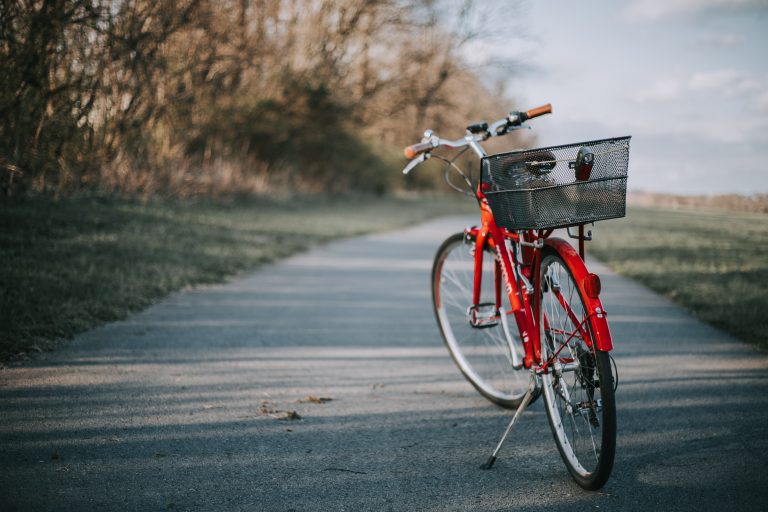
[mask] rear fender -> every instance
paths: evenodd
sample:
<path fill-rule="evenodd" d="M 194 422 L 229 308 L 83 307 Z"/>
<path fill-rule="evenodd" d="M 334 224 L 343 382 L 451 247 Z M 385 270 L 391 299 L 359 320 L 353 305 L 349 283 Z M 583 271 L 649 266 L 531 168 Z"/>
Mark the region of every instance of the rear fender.
<path fill-rule="evenodd" d="M 545 246 L 556 252 L 564 261 L 570 270 L 584 300 L 588 312 L 590 325 L 597 348 L 602 351 L 609 351 L 613 349 L 611 336 L 606 318 L 606 314 L 599 297 L 590 297 L 585 290 L 585 281 L 589 273 L 577 250 L 566 241 L 559 238 L 546 238 Z"/>

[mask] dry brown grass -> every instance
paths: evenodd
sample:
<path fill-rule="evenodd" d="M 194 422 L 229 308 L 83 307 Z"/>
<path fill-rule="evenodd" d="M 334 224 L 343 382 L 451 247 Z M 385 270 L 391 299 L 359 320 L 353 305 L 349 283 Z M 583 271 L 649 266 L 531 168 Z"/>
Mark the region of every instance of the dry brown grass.
<path fill-rule="evenodd" d="M 768 194 L 741 195 L 737 194 L 715 195 L 693 195 L 689 196 L 643 192 L 629 192 L 628 197 L 628 202 L 633 205 L 643 207 L 661 206 L 671 208 L 680 208 L 713 209 L 743 212 L 768 213 Z"/>

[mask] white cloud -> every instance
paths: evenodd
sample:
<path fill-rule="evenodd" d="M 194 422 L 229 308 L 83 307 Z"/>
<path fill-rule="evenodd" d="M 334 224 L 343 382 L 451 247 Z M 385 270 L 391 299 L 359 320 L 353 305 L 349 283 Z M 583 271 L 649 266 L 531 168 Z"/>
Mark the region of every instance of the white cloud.
<path fill-rule="evenodd" d="M 750 144 L 764 147 L 768 142 L 768 120 L 763 116 L 756 116 L 726 117 L 722 116 L 693 118 L 680 116 L 673 114 L 666 115 L 658 112 L 651 112 L 652 116 L 626 118 L 620 121 L 624 130 L 638 136 L 667 136 L 671 139 L 684 139 L 692 141 L 701 141 L 705 144 L 711 143 L 720 144 Z"/>
<path fill-rule="evenodd" d="M 748 40 L 744 35 L 732 34 L 724 34 L 714 33 L 700 36 L 698 39 L 698 43 L 713 47 L 724 48 L 729 48 L 742 45 Z"/>
<path fill-rule="evenodd" d="M 764 113 L 768 114 L 768 90 L 766 90 L 756 98 L 756 105 L 758 112 Z"/>
<path fill-rule="evenodd" d="M 702 72 L 697 72 L 692 75 L 688 83 L 688 88 L 692 91 L 696 92 L 701 91 L 712 91 L 729 96 L 751 93 L 760 88 L 760 82 L 747 73 L 735 70 L 726 69 Z"/>
<path fill-rule="evenodd" d="M 660 103 L 683 99 L 690 102 L 693 98 L 691 94 L 725 97 L 736 97 L 743 96 L 747 102 L 768 87 L 768 80 L 746 72 L 730 69 L 720 69 L 716 70 L 695 72 L 687 78 L 673 77 L 662 77 L 657 79 L 649 85 L 630 94 L 629 98 L 637 103 Z"/>
<path fill-rule="evenodd" d="M 627 20 L 645 22 L 682 15 L 689 15 L 721 10 L 733 10 L 759 8 L 768 8 L 768 0 L 634 0 L 625 8 L 623 15 Z"/>
<path fill-rule="evenodd" d="M 633 100 L 640 103 L 670 101 L 679 97 L 684 89 L 684 84 L 681 80 L 674 78 L 660 78 L 655 81 L 648 87 L 636 93 L 632 96 Z"/>

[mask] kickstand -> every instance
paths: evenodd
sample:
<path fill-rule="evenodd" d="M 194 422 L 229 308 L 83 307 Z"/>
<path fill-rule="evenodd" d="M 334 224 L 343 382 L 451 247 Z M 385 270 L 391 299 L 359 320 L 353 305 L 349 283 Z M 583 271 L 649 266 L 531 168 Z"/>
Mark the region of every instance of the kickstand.
<path fill-rule="evenodd" d="M 531 372 L 531 378 L 528 389 L 514 415 L 492 454 L 485 463 L 480 466 L 481 469 L 488 470 L 492 468 L 496 460 L 498 454 L 507 437 L 518 418 L 530 403 L 537 392 L 539 388 L 537 375 Z"/>

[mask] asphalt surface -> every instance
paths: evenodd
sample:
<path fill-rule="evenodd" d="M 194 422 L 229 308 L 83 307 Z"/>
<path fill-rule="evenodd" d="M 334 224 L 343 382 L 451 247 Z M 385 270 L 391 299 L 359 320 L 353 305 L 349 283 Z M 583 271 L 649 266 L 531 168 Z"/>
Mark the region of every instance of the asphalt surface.
<path fill-rule="evenodd" d="M 617 510 L 768 511 L 768 357 L 693 319 L 690 315 L 635 283 L 592 265 L 603 277 L 603 301 L 609 313 L 619 371 L 617 460 L 612 477 L 601 492 L 585 492 L 572 482 L 555 448 L 540 400 L 523 415 L 492 471 L 479 470 L 512 414 L 487 403 L 462 378 L 444 349 L 431 311 L 429 287 L 431 259 L 442 238 L 466 226 L 467 219 L 444 219 L 411 229 L 336 242 L 223 284 L 181 292 L 129 319 L 85 333 L 61 349 L 23 365 L 0 370 L 0 510 L 135 510 L 372 511 Z"/>

